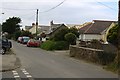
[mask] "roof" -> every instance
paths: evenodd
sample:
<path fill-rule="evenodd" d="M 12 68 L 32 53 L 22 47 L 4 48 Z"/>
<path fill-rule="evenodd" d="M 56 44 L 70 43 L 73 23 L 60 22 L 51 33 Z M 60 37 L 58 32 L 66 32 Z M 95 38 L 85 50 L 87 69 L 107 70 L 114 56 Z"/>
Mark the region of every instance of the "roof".
<path fill-rule="evenodd" d="M 93 20 L 93 23 L 87 25 L 81 28 L 81 29 L 79 30 L 85 34 L 100 34 L 105 30 L 109 28 L 112 23 L 116 23 L 116 21 L 111 21 L 97 20 Z"/>
<path fill-rule="evenodd" d="M 62 25 L 60 24 L 52 24 L 51 26 L 52 28 L 56 28 Z"/>
<path fill-rule="evenodd" d="M 51 26 L 39 25 L 38 31 L 41 32 L 45 31 L 43 32 L 48 33 L 49 33 L 50 27 Z"/>
<path fill-rule="evenodd" d="M 60 26 L 56 25 L 59 26 L 53 30 L 53 31 L 49 33 L 49 35 L 53 33 L 59 29 L 60 28 L 64 26 L 67 27 L 63 24 L 58 25 Z"/>
<path fill-rule="evenodd" d="M 25 29 L 28 30 L 32 28 L 32 26 L 25 26 Z"/>
<path fill-rule="evenodd" d="M 92 23 L 85 25 L 84 27 L 80 28 L 80 33 L 84 33 L 86 29 L 87 30 L 89 27 L 89 25 L 90 27 Z"/>

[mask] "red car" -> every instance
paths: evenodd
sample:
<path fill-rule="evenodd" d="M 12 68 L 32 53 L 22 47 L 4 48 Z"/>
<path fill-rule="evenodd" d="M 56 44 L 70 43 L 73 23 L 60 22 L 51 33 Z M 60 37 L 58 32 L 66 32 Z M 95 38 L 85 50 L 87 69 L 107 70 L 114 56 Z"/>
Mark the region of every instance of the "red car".
<path fill-rule="evenodd" d="M 27 47 L 39 47 L 40 45 L 40 41 L 32 39 L 30 39 L 27 43 Z"/>

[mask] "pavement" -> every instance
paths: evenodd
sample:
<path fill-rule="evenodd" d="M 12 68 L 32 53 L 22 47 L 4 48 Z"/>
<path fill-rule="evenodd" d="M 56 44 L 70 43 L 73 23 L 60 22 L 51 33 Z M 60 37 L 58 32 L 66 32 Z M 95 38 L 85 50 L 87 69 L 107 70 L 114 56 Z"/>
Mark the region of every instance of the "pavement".
<path fill-rule="evenodd" d="M 0 64 L 0 72 L 10 71 L 18 68 L 21 66 L 20 63 L 19 57 L 18 59 L 17 56 L 12 52 L 14 51 L 9 51 L 11 52 L 7 52 L 7 54 L 3 55 L 0 54 L 0 61 L 1 59 Z"/>

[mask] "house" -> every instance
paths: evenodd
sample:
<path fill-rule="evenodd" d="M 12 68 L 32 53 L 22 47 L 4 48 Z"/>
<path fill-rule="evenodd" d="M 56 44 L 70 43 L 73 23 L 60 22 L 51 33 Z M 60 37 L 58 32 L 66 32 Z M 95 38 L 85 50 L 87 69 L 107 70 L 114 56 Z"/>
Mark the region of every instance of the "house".
<path fill-rule="evenodd" d="M 92 23 L 88 24 L 81 28 L 80 28 L 79 32 L 80 32 L 79 40 L 88 41 L 90 41 L 94 39 L 98 40 L 102 40 L 103 42 L 107 42 L 107 35 L 109 30 L 115 25 L 116 21 L 112 21 L 98 20 L 93 20 Z"/>
<path fill-rule="evenodd" d="M 43 25 L 39 25 L 37 28 L 37 31 L 38 35 L 43 32 L 47 34 L 50 33 L 50 26 Z M 26 26 L 26 30 L 32 33 L 32 34 L 36 34 L 36 25 L 34 24 L 31 25 L 33 26 Z"/>
<path fill-rule="evenodd" d="M 46 36 L 48 37 L 52 37 L 60 30 L 67 27 L 65 24 L 55 24 L 52 20 L 50 23 L 50 33 Z"/>
<path fill-rule="evenodd" d="M 31 26 L 25 26 L 25 30 L 28 31 L 36 24 L 34 23 L 33 22 Z"/>
<path fill-rule="evenodd" d="M 32 26 L 25 26 L 25 30 L 28 31 L 30 31 L 28 30 L 32 28 Z"/>
<path fill-rule="evenodd" d="M 47 33 L 47 37 L 54 36 L 55 33 L 59 30 L 65 27 L 68 27 L 63 24 L 55 24 L 53 21 L 53 19 L 50 23 L 50 26 L 46 25 L 40 25 L 37 27 L 37 31 L 38 37 L 43 31 L 46 35 Z M 36 25 L 34 24 L 33 23 L 31 29 L 29 25 L 29 27 L 26 26 L 26 30 L 27 30 L 33 34 L 36 34 Z"/>
<path fill-rule="evenodd" d="M 65 24 L 68 28 L 72 28 L 73 27 L 78 29 L 81 28 L 82 25 L 76 24 Z"/>

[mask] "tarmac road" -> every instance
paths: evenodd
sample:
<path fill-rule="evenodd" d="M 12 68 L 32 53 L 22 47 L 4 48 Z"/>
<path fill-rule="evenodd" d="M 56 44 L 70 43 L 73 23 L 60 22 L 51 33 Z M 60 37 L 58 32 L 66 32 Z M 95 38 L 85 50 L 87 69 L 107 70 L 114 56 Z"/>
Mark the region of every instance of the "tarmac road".
<path fill-rule="evenodd" d="M 18 43 L 14 41 L 12 41 L 13 45 L 13 48 L 14 52 L 16 55 L 20 60 L 22 66 L 18 69 L 3 73 L 3 78 L 21 78 L 32 78 L 30 79 L 39 78 L 118 78 L 118 75 L 111 72 L 105 70 L 100 66 L 88 63 L 86 63 L 83 61 L 78 60 L 68 57 L 70 56 L 57 55 L 58 53 L 47 51 L 43 50 L 39 48 L 34 48 L 26 47 L 26 45 L 23 45 Z M 63 52 L 62 54 L 64 54 Z"/>

